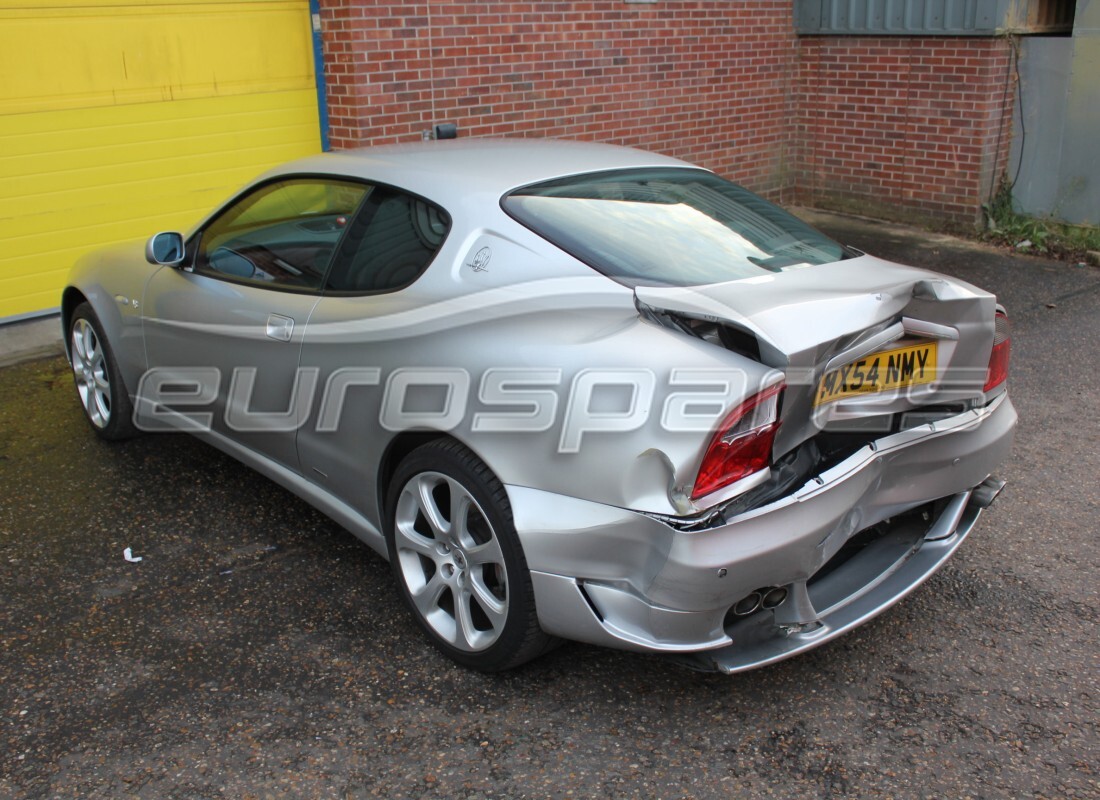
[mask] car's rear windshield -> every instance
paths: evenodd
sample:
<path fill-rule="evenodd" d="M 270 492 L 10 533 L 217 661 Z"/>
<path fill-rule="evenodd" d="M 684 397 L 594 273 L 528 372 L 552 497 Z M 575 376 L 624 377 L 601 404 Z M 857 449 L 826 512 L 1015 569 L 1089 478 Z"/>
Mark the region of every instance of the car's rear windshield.
<path fill-rule="evenodd" d="M 689 286 L 711 284 L 837 261 L 852 255 L 846 248 L 764 199 L 705 170 L 685 168 L 645 168 L 584 174 L 531 185 L 511 192 L 501 203 L 506 212 L 541 236 L 602 273 L 629 286 Z"/>

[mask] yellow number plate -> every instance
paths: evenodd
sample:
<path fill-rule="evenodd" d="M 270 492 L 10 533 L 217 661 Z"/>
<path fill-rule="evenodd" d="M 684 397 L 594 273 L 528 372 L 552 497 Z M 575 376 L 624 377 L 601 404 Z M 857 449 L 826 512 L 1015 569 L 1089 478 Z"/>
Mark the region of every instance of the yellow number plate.
<path fill-rule="evenodd" d="M 932 341 L 879 352 L 831 371 L 822 378 L 815 395 L 814 406 L 853 396 L 877 393 L 935 381 L 937 362 L 937 343 Z"/>

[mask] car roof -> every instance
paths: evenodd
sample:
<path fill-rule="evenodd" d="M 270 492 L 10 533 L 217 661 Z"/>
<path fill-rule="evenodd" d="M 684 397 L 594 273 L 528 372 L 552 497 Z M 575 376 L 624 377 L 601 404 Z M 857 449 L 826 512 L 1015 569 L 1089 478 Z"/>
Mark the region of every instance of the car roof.
<path fill-rule="evenodd" d="M 498 197 L 520 186 L 570 175 L 605 170 L 644 167 L 697 167 L 681 160 L 632 148 L 589 142 L 547 139 L 470 138 L 369 147 L 321 154 L 285 164 L 266 173 L 263 180 L 282 175 L 318 173 L 341 175 L 394 185 L 442 202 L 476 192 L 486 192 Z"/>

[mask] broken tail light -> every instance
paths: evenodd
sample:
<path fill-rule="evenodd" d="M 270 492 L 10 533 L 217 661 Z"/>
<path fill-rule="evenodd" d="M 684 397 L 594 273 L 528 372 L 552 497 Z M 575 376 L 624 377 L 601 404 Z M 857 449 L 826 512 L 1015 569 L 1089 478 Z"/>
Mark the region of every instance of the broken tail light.
<path fill-rule="evenodd" d="M 986 381 L 982 391 L 987 393 L 1006 381 L 1009 369 L 1010 351 L 1010 334 L 1008 317 L 1003 311 L 997 311 L 995 318 L 995 333 L 992 351 L 989 361 Z"/>
<path fill-rule="evenodd" d="M 713 436 L 704 455 L 691 495 L 693 501 L 738 481 L 769 466 L 773 444 L 778 426 L 778 401 L 785 384 L 780 383 L 762 391 L 740 404 L 726 417 Z"/>

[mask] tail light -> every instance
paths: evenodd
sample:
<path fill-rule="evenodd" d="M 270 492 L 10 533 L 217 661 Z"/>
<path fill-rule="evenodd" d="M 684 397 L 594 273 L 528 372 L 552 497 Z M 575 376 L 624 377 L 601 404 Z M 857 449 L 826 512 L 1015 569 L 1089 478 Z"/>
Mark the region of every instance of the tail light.
<path fill-rule="evenodd" d="M 998 311 L 995 317 L 995 333 L 992 351 L 989 361 L 986 381 L 982 392 L 988 392 L 1005 382 L 1008 376 L 1010 355 L 1010 334 L 1008 317 L 1004 312 Z"/>
<path fill-rule="evenodd" d="M 692 500 L 705 496 L 763 469 L 769 465 L 775 436 L 778 426 L 778 400 L 785 384 L 777 384 L 751 397 L 739 405 L 727 416 L 710 441 L 702 461 L 691 496 Z"/>

